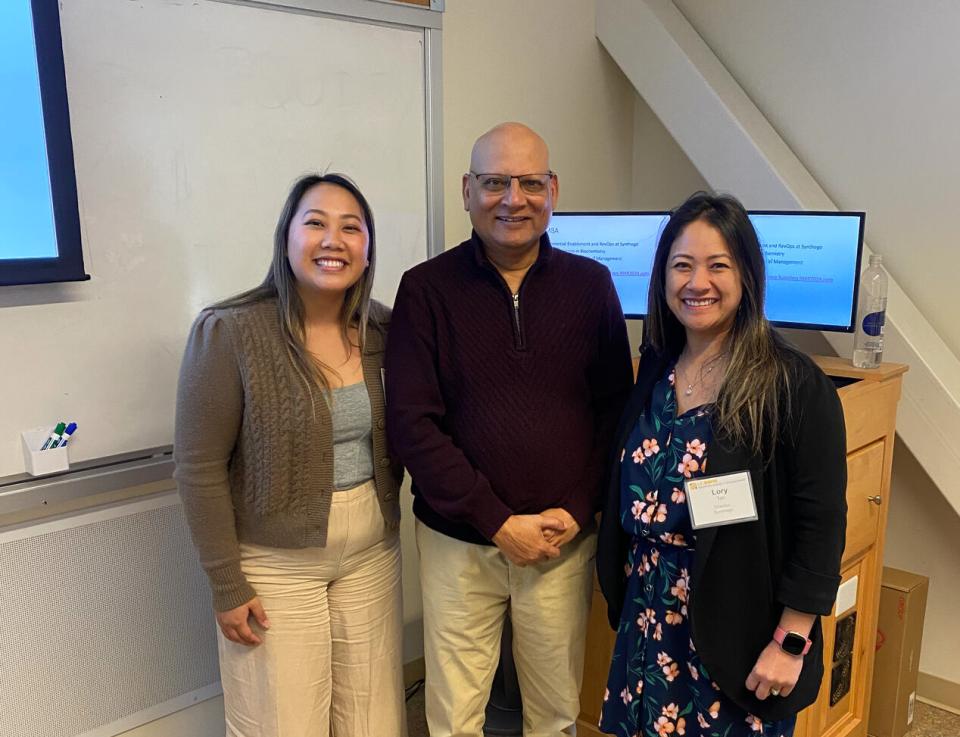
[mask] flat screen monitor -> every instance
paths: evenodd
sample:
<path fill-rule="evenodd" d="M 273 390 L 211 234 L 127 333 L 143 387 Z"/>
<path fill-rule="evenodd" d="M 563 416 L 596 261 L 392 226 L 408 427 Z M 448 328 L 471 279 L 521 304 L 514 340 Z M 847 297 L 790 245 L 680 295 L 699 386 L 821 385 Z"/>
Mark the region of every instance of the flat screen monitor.
<path fill-rule="evenodd" d="M 854 330 L 865 214 L 861 212 L 764 211 L 750 211 L 749 216 L 758 234 L 766 264 L 766 316 L 771 323 L 780 327 L 850 332 Z M 651 267 L 658 238 L 670 214 L 662 212 L 555 212 L 547 230 L 554 247 L 594 259 L 609 268 L 625 314 L 629 318 L 642 318 L 646 312 Z"/>
<path fill-rule="evenodd" d="M 57 0 L 3 0 L 0 4 L 0 85 L 3 114 L 0 123 L 0 285 L 87 280 L 83 267 L 75 173 Z"/>

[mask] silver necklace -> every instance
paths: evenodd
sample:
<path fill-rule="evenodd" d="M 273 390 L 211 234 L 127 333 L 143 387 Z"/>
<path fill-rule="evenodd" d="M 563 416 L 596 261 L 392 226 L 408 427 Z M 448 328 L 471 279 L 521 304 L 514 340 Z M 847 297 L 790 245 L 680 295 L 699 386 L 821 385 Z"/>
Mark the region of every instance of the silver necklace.
<path fill-rule="evenodd" d="M 685 396 L 691 396 L 697 386 L 701 384 L 705 379 L 719 364 L 720 359 L 724 357 L 726 352 L 725 351 L 709 359 L 702 364 L 697 380 L 693 382 L 688 382 L 683 392 Z M 679 360 L 675 370 L 678 377 L 680 372 L 679 367 Z"/>

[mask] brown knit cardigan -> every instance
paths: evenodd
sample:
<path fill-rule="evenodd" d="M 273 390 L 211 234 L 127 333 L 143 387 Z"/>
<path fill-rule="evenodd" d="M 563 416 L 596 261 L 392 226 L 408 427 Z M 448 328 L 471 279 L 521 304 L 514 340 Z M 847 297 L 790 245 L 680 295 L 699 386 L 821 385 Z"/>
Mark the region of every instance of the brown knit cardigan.
<path fill-rule="evenodd" d="M 256 594 L 241 571 L 239 542 L 286 548 L 325 546 L 333 486 L 333 441 L 331 416 L 324 396 L 298 376 L 285 348 L 276 300 L 266 300 L 246 306 L 202 311 L 191 329 L 180 373 L 177 398 L 174 451 L 175 477 L 199 558 L 209 578 L 215 610 L 224 611 L 248 602 Z M 388 456 L 385 432 L 385 404 L 381 375 L 390 310 L 375 301 L 371 306 L 362 366 L 373 417 L 372 439 L 375 479 L 381 510 L 389 528 L 397 529 L 400 515 L 398 496 L 402 467 Z"/>

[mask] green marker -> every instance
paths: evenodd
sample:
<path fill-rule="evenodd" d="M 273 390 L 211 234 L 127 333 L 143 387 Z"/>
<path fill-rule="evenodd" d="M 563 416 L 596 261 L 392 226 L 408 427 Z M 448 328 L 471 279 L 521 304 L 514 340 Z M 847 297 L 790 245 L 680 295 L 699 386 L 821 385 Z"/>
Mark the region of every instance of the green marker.
<path fill-rule="evenodd" d="M 66 427 L 65 422 L 59 422 L 49 437 L 44 443 L 40 450 L 46 450 L 53 444 L 59 441 Z"/>

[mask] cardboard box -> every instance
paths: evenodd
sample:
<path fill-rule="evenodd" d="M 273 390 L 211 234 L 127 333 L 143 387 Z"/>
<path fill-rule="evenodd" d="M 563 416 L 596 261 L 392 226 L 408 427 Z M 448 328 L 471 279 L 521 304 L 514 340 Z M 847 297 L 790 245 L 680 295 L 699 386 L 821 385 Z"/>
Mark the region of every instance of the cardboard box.
<path fill-rule="evenodd" d="M 867 733 L 873 737 L 901 737 L 909 730 L 913 720 L 924 617 L 929 581 L 927 577 L 892 568 L 884 567 L 882 576 L 875 662 Z"/>

